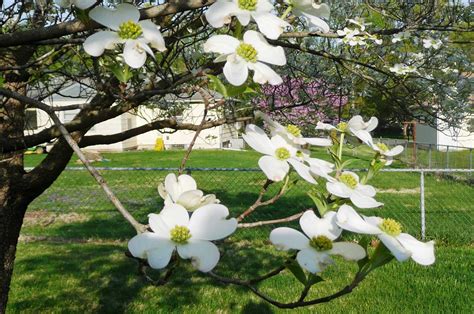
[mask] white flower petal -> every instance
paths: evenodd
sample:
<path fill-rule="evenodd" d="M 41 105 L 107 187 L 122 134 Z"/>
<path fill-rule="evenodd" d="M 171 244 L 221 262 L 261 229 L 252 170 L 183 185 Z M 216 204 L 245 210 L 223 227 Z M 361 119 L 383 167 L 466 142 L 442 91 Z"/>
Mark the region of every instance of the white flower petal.
<path fill-rule="evenodd" d="M 391 236 L 384 233 L 378 235 L 379 238 L 387 248 L 388 248 L 398 261 L 404 261 L 411 257 L 411 252 L 404 248 L 397 239 Z"/>
<path fill-rule="evenodd" d="M 229 214 L 228 208 L 226 206 L 219 204 L 209 204 L 196 209 L 192 215 L 189 224 L 189 228 L 192 235 L 193 239 L 208 240 L 218 240 L 226 237 L 235 232 L 237 225 L 237 220 L 234 218 L 226 219 Z"/>
<path fill-rule="evenodd" d="M 308 144 L 318 146 L 323 146 L 323 147 L 332 145 L 332 143 L 331 139 L 327 138 L 304 138 L 304 139 Z"/>
<path fill-rule="evenodd" d="M 271 141 L 262 129 L 255 125 L 251 124 L 246 126 L 245 132 L 242 136 L 246 143 L 255 150 L 263 154 L 269 155 L 273 155 L 275 149 Z"/>
<path fill-rule="evenodd" d="M 129 21 L 138 22 L 140 17 L 140 13 L 136 7 L 130 4 L 126 3 L 122 3 L 117 6 L 116 10 L 109 9 L 102 6 L 98 6 L 93 9 L 89 12 L 89 17 L 99 23 L 113 30 L 118 30 L 120 25 L 125 22 Z"/>
<path fill-rule="evenodd" d="M 75 1 L 74 2 L 75 6 L 80 9 L 83 10 L 87 9 L 92 6 L 96 3 L 96 0 L 77 0 Z"/>
<path fill-rule="evenodd" d="M 151 20 L 145 20 L 138 23 L 142 26 L 143 36 L 148 42 L 149 42 L 151 46 L 159 51 L 165 51 L 166 49 L 165 42 L 163 37 L 159 29 L 159 26 L 155 25 Z"/>
<path fill-rule="evenodd" d="M 231 36 L 227 35 L 214 35 L 205 42 L 203 46 L 204 52 L 212 52 L 224 54 L 229 54 L 234 53 L 237 48 L 240 44 L 239 40 Z"/>
<path fill-rule="evenodd" d="M 272 156 L 264 156 L 259 159 L 258 165 L 269 179 L 276 182 L 282 181 L 285 178 L 289 171 L 289 166 L 287 162 L 279 160 Z"/>
<path fill-rule="evenodd" d="M 285 27 L 290 27 L 290 24 L 269 12 L 263 12 L 261 13 L 255 12 L 251 14 L 258 26 L 259 31 L 263 34 L 270 39 L 277 39 L 283 32 Z"/>
<path fill-rule="evenodd" d="M 92 56 L 97 57 L 103 54 L 105 49 L 113 49 L 116 44 L 120 42 L 120 38 L 116 32 L 108 31 L 100 31 L 88 37 L 83 44 L 84 49 L 88 54 Z"/>
<path fill-rule="evenodd" d="M 403 146 L 399 145 L 396 146 L 387 152 L 384 153 L 385 156 L 389 156 L 392 157 L 398 155 L 403 152 L 404 148 Z"/>
<path fill-rule="evenodd" d="M 171 242 L 167 239 L 162 237 L 155 233 L 149 232 L 144 232 L 133 237 L 128 243 L 128 248 L 130 252 L 134 257 L 141 258 L 146 258 L 146 252 L 152 249 L 157 248 L 168 245 Z"/>
<path fill-rule="evenodd" d="M 302 16 L 306 18 L 308 21 L 310 25 L 310 28 L 315 28 L 320 31 L 324 33 L 326 33 L 330 31 L 330 28 L 328 24 L 322 19 L 318 17 L 311 14 L 305 13 L 307 12 L 302 12 Z"/>
<path fill-rule="evenodd" d="M 410 235 L 405 233 L 402 233 L 396 237 L 396 238 L 404 248 L 411 252 L 411 258 L 417 263 L 423 265 L 430 265 L 435 262 L 434 247 L 434 242 L 430 241 L 426 243 L 420 241 Z"/>
<path fill-rule="evenodd" d="M 371 141 L 372 141 L 372 137 L 368 131 L 364 130 L 353 130 L 351 129 L 352 134 L 358 138 L 363 142 L 367 144 L 368 143 Z"/>
<path fill-rule="evenodd" d="M 170 241 L 166 242 L 168 243 L 164 243 L 159 247 L 149 250 L 146 252 L 147 256 L 147 261 L 151 268 L 157 269 L 161 269 L 167 266 L 168 265 L 175 248 L 175 245 Z"/>
<path fill-rule="evenodd" d="M 197 186 L 196 182 L 191 176 L 186 174 L 181 174 L 183 175 L 178 176 L 177 180 L 179 189 L 181 193 L 187 191 L 193 190 L 197 190 Z"/>
<path fill-rule="evenodd" d="M 276 65 L 286 65 L 286 58 L 285 53 L 283 48 L 279 46 L 273 46 L 269 44 L 262 34 L 252 30 L 248 30 L 250 31 L 246 31 L 243 37 L 244 42 L 249 44 L 253 46 L 258 52 L 257 59 L 260 61 Z"/>
<path fill-rule="evenodd" d="M 255 62 L 257 63 L 250 63 L 249 62 L 248 67 L 254 71 L 253 81 L 260 84 L 264 84 L 268 83 L 271 85 L 278 85 L 282 83 L 283 81 L 279 74 L 278 74 L 271 68 L 267 65 L 263 63 L 259 62 Z"/>
<path fill-rule="evenodd" d="M 330 240 L 334 240 L 338 238 L 342 232 L 342 230 L 336 223 L 336 213 L 332 211 L 327 212 L 322 218 L 318 218 L 312 210 L 307 210 L 302 216 L 299 221 L 301 227 L 304 232 L 310 239 L 322 235 L 328 237 Z"/>
<path fill-rule="evenodd" d="M 183 206 L 176 204 L 171 205 L 167 206 L 160 212 L 159 216 L 170 230 L 177 226 L 188 226 L 189 222 L 189 214 Z"/>
<path fill-rule="evenodd" d="M 143 66 L 146 60 L 146 49 L 140 41 L 136 40 L 128 40 L 125 42 L 123 54 L 124 60 L 130 67 L 135 68 L 139 68 Z"/>
<path fill-rule="evenodd" d="M 369 196 L 363 194 L 356 190 L 355 190 L 351 192 L 350 198 L 351 202 L 356 206 L 360 208 L 374 208 L 379 207 L 383 205 L 383 203 L 377 201 L 373 198 Z"/>
<path fill-rule="evenodd" d="M 203 192 L 199 190 L 192 190 L 181 193 L 177 201 L 175 202 L 180 205 L 181 205 L 189 211 L 192 211 L 199 207 L 201 203 L 201 200 L 203 196 Z"/>
<path fill-rule="evenodd" d="M 339 209 L 336 216 L 336 223 L 342 228 L 349 231 L 357 233 L 366 234 L 380 234 L 383 232 L 379 228 L 367 222 L 350 206 L 346 205 L 342 205 Z"/>
<path fill-rule="evenodd" d="M 310 247 L 309 249 L 305 249 L 298 252 L 296 259 L 301 267 L 312 273 L 319 273 L 323 271 L 329 265 L 334 263 L 327 253 L 318 252 Z"/>
<path fill-rule="evenodd" d="M 347 260 L 352 260 L 356 261 L 362 259 L 366 256 L 366 253 L 363 247 L 362 247 L 358 244 L 350 242 L 337 242 L 333 243 L 333 248 L 326 253 L 330 254 L 334 254 L 339 255 L 343 257 Z"/>
<path fill-rule="evenodd" d="M 297 160 L 293 158 L 291 158 L 286 161 L 291 164 L 298 174 L 301 177 L 305 180 L 310 183 L 315 184 L 317 183 L 313 176 L 311 174 L 310 167 L 307 166 Z"/>
<path fill-rule="evenodd" d="M 227 61 L 224 66 L 223 71 L 226 78 L 231 84 L 235 86 L 239 86 L 243 84 L 247 79 L 248 75 L 248 71 L 247 62 L 235 54 L 230 54 L 232 55 L 227 56 Z"/>
<path fill-rule="evenodd" d="M 355 189 L 357 191 L 358 191 L 363 194 L 370 197 L 374 197 L 376 195 L 376 191 L 374 187 L 369 185 L 359 184 L 358 184 Z"/>
<path fill-rule="evenodd" d="M 164 238 L 169 238 L 170 236 L 170 226 L 167 225 L 159 214 L 149 214 L 148 217 L 149 225 L 153 232 L 160 236 Z"/>
<path fill-rule="evenodd" d="M 235 15 L 240 23 L 244 26 L 248 25 L 250 21 L 251 16 L 249 11 L 239 10 L 239 12 L 236 12 Z"/>
<path fill-rule="evenodd" d="M 343 183 L 339 182 L 327 182 L 326 185 L 326 189 L 332 194 L 339 197 L 344 198 L 349 198 L 351 194 L 351 190 Z"/>
<path fill-rule="evenodd" d="M 288 250 L 292 249 L 301 250 L 309 247 L 309 241 L 307 237 L 300 232 L 294 229 L 286 227 L 281 227 L 273 230 L 270 234 L 270 240 L 278 249 L 283 250 Z"/>
<path fill-rule="evenodd" d="M 177 247 L 178 253 L 182 259 L 192 259 L 192 263 L 194 267 L 203 272 L 208 272 L 212 270 L 217 264 L 220 258 L 220 254 L 218 249 L 216 245 L 211 242 L 207 241 L 199 240 L 195 240 L 191 239 L 188 243 L 184 245 L 180 245 Z"/>
<path fill-rule="evenodd" d="M 206 19 L 211 26 L 215 28 L 221 28 L 224 24 L 228 24 L 231 20 L 231 16 L 238 8 L 236 3 L 227 1 L 217 1 L 211 5 L 205 13 Z"/>
<path fill-rule="evenodd" d="M 180 192 L 176 175 L 172 173 L 169 173 L 165 178 L 164 184 L 166 192 L 170 196 L 174 203 L 177 200 L 181 192 Z"/>
<path fill-rule="evenodd" d="M 335 127 L 329 124 L 320 122 L 318 121 L 315 129 L 318 130 L 324 130 L 329 131 L 335 129 Z"/>
<path fill-rule="evenodd" d="M 365 127 L 366 131 L 370 132 L 374 130 L 377 127 L 378 123 L 378 118 L 374 117 L 371 117 L 367 123 L 365 123 Z"/>

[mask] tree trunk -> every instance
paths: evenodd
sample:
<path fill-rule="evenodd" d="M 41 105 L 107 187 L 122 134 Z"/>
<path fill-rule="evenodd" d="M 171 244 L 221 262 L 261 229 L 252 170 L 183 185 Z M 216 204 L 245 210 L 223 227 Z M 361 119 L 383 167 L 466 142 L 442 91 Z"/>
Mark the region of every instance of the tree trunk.
<path fill-rule="evenodd" d="M 0 313 L 5 313 L 9 287 L 12 274 L 17 242 L 23 219 L 27 207 L 28 201 L 25 193 L 23 193 L 25 188 L 23 177 L 24 173 L 23 151 L 3 154 L 0 148 Z M 4 98 L 0 111 L 0 136 L 5 142 L 10 138 L 23 136 L 24 118 L 24 105 L 17 101 L 12 99 L 6 100 Z M 15 83 L 9 87 L 16 88 Z"/>
<path fill-rule="evenodd" d="M 9 184 L 1 186 L 0 199 L 0 282 L 0 312 L 1 314 L 5 313 L 7 303 L 10 284 L 13 271 L 16 249 L 17 244 L 25 212 L 27 207 L 27 203 L 19 197 L 14 195 L 18 193 L 12 192 L 16 188 Z"/>

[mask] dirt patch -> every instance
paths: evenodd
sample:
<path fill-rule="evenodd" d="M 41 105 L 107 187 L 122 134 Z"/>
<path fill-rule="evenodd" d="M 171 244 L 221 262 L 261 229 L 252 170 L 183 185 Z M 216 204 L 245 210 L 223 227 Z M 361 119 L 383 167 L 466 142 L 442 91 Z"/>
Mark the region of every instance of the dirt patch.
<path fill-rule="evenodd" d="M 39 242 L 43 242 L 60 244 L 75 243 L 79 243 L 102 244 L 124 244 L 128 241 L 118 240 L 97 239 L 95 238 L 91 239 L 77 238 L 66 238 L 58 237 L 44 236 L 40 236 L 20 235 L 19 241 L 24 243 Z"/>
<path fill-rule="evenodd" d="M 399 194 L 419 194 L 420 192 L 420 188 L 418 187 L 419 188 L 405 189 L 398 189 L 400 190 L 394 189 L 383 189 L 377 190 L 378 193 L 382 193 Z"/>
<path fill-rule="evenodd" d="M 55 223 L 68 223 L 83 222 L 88 220 L 88 217 L 86 215 L 75 213 L 67 213 L 61 214 L 53 213 L 45 211 L 28 211 L 25 216 L 23 224 L 25 226 L 40 226 L 45 227 Z"/>

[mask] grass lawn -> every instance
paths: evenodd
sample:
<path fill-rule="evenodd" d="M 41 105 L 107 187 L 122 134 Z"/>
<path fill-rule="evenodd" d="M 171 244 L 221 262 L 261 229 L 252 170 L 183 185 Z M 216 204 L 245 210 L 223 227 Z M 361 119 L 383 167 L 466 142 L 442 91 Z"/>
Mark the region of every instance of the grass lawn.
<path fill-rule="evenodd" d="M 123 255 L 127 239 L 133 236 L 133 231 L 116 212 L 87 172 L 81 171 L 66 171 L 50 189 L 30 206 L 22 231 L 23 240 L 19 247 L 8 312 L 129 312 L 262 313 L 279 312 L 276 308 L 266 304 L 242 288 L 224 287 L 193 271 L 187 263 L 182 263 L 167 286 L 159 287 L 150 286 L 136 273 L 136 263 Z M 427 237 L 437 241 L 437 263 L 431 267 L 423 267 L 411 262 L 390 264 L 372 274 L 351 294 L 324 305 L 297 310 L 298 313 L 327 313 L 368 312 L 373 313 L 472 312 L 474 305 L 469 296 L 474 294 L 474 278 L 471 271 L 474 262 L 473 237 L 472 233 L 474 188 L 469 182 L 451 180 L 433 175 L 426 175 Z M 228 241 L 228 245 L 221 246 L 222 263 L 215 271 L 239 277 L 264 273 L 284 258 L 267 242 L 272 225 L 264 228 L 239 230 Z M 368 215 L 375 214 L 399 220 L 407 232 L 420 236 L 419 189 L 419 175 L 406 173 L 382 173 L 371 182 L 378 188 L 377 199 L 385 203 L 385 208 L 365 211 Z M 105 177 L 124 204 L 140 221 L 146 222 L 147 213 L 159 211 L 162 205 L 155 188 L 167 173 L 163 171 L 102 171 Z M 261 172 L 212 172 L 194 171 L 193 175 L 201 189 L 215 193 L 234 215 L 243 211 L 256 199 L 258 188 L 265 180 Z M 103 154 L 110 161 L 96 164 L 96 166 L 125 167 L 178 167 L 183 151 L 161 152 L 131 152 L 119 154 Z M 213 151 L 193 151 L 188 167 L 256 167 L 260 155 L 253 152 Z M 259 209 L 249 221 L 284 217 L 313 206 L 305 194 L 311 187 L 300 180 L 277 204 Z M 347 284 L 354 269 L 354 264 L 341 262 L 324 272 L 325 282 L 312 288 L 310 298 L 333 292 Z M 264 291 L 275 298 L 288 301 L 298 293 L 301 285 L 286 272 L 261 286 Z M 370 156 L 361 151 L 357 153 L 359 160 L 352 167 L 364 168 Z M 37 164 L 42 156 L 27 156 L 26 163 L 30 166 Z M 270 190 L 270 194 L 279 190 L 276 184 Z M 317 157 L 325 156 L 319 151 L 314 151 Z M 351 156 L 353 152 L 347 151 L 346 156 Z"/>

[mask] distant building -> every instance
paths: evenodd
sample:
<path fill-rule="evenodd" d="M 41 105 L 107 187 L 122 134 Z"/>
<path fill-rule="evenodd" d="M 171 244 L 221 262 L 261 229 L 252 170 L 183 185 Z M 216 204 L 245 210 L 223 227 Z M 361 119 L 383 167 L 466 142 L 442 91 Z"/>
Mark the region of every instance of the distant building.
<path fill-rule="evenodd" d="M 163 141 L 165 149 L 173 149 L 186 148 L 194 136 L 195 132 L 187 130 L 153 130 L 114 144 L 89 146 L 85 149 L 102 151 L 149 150 L 154 149 L 159 138 Z M 157 119 L 166 112 L 157 106 L 141 106 L 135 110 L 95 125 L 86 135 L 107 135 L 119 133 L 147 124 Z M 217 149 L 222 148 L 243 149 L 243 141 L 238 132 L 243 126 L 239 123 L 232 124 L 226 124 L 201 131 L 195 143 L 194 148 L 199 149 Z M 192 123 L 198 125 L 202 122 L 204 107 L 204 102 L 198 93 L 191 97 L 185 98 L 165 98 L 164 102 L 174 107 L 181 107 L 182 109 L 176 117 L 179 122 Z M 73 84 L 43 102 L 51 106 L 61 106 L 86 103 L 89 99 L 81 88 L 79 84 Z M 45 112 L 35 109 L 27 109 L 27 134 L 36 133 L 52 125 L 52 121 Z M 58 116 L 63 123 L 70 122 L 80 110 L 58 111 Z M 219 113 L 211 110 L 208 114 L 208 119 L 213 120 L 218 118 Z"/>
<path fill-rule="evenodd" d="M 462 125 L 455 127 L 447 127 L 445 123 L 441 119 L 437 119 L 436 127 L 425 124 L 419 123 L 416 124 L 416 142 L 419 143 L 437 145 L 439 150 L 446 150 L 447 146 L 456 147 L 474 148 L 474 130 L 472 130 L 472 120 L 474 117 L 470 117 L 463 122 Z"/>

